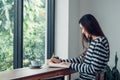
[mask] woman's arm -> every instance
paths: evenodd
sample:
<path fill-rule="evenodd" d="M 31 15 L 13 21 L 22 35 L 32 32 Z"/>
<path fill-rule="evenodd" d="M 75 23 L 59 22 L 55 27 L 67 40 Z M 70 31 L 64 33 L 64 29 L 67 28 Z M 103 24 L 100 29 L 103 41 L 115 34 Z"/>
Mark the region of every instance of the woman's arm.
<path fill-rule="evenodd" d="M 65 62 L 76 63 L 82 63 L 82 57 L 80 56 L 78 57 L 77 57 L 70 59 L 61 59 L 61 62 Z"/>
<path fill-rule="evenodd" d="M 55 63 L 67 62 L 72 63 L 82 63 L 82 59 L 80 55 L 79 57 L 77 57 L 70 59 L 60 59 L 52 58 L 49 60 Z"/>

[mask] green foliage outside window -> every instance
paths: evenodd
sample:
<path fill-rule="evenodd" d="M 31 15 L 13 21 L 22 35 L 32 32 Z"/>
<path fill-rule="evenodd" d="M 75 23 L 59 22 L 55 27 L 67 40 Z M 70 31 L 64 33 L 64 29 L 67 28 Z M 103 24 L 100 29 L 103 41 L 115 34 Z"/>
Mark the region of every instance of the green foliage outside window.
<path fill-rule="evenodd" d="M 35 58 L 40 59 L 41 63 L 44 63 L 45 59 L 45 31 L 46 27 L 45 29 L 46 23 L 46 13 L 45 0 L 24 0 L 24 21 L 23 26 L 24 32 L 23 36 L 24 35 L 23 39 L 24 38 L 23 44 L 24 42 L 24 57 L 23 55 L 24 61 L 24 66 L 29 66 L 30 64 L 30 60 L 37 59 Z"/>
<path fill-rule="evenodd" d="M 0 0 L 0 71 L 12 69 L 13 67 L 13 35 L 14 21 L 14 4 L 13 0 Z"/>
<path fill-rule="evenodd" d="M 39 58 L 43 64 L 45 60 L 45 39 L 46 15 L 46 5 L 45 7 L 46 2 L 45 1 L 47 0 L 23 0 L 24 2 L 24 9 L 23 13 L 24 17 L 23 26 L 23 59 L 23 66 L 29 66 L 29 64 L 30 60 L 34 58 Z M 13 69 L 13 46 L 14 32 L 14 0 L 0 0 L 0 71 L 6 70 L 10 70 Z"/>

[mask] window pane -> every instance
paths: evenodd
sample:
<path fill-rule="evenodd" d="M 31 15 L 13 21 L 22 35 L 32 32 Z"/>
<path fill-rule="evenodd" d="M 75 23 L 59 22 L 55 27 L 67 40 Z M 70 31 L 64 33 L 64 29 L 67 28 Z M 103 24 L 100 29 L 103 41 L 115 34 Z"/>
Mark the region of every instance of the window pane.
<path fill-rule="evenodd" d="M 45 34 L 46 24 L 46 0 L 24 0 L 24 12 L 23 10 L 24 14 L 23 29 L 24 30 L 23 35 L 23 66 L 26 67 L 30 65 L 30 61 L 33 59 L 39 59 L 43 65 L 44 61 L 45 63 L 45 36 L 46 32 Z"/>
<path fill-rule="evenodd" d="M 14 0 L 0 0 L 0 71 L 9 70 L 13 69 L 13 39 L 14 35 L 13 37 L 14 21 Z"/>

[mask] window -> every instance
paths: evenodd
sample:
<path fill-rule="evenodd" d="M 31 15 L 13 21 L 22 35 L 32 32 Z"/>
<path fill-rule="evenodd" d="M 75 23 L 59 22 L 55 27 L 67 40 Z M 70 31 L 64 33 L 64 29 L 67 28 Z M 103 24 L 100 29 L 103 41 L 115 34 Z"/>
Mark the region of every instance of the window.
<path fill-rule="evenodd" d="M 0 3 L 0 12 L 1 10 L 0 17 L 0 26 L 3 26 L 1 27 L 0 28 L 0 52 L 0 71 L 11 69 L 15 68 L 26 67 L 30 65 L 30 60 L 34 58 L 35 57 L 41 60 L 41 64 L 45 62 L 45 57 L 50 58 L 52 53 L 54 52 L 54 4 L 55 0 L 1 0 Z M 47 52 L 47 56 L 46 57 L 45 52 Z"/>
<path fill-rule="evenodd" d="M 37 59 L 40 60 L 40 61 L 42 65 L 45 61 L 45 38 L 47 31 L 46 32 L 47 27 L 46 25 L 47 21 L 47 17 L 46 19 L 47 13 L 46 4 L 46 0 L 24 0 L 23 13 L 24 13 L 23 20 L 23 66 L 25 66 L 25 67 L 30 65 L 30 61 L 33 60 Z"/>

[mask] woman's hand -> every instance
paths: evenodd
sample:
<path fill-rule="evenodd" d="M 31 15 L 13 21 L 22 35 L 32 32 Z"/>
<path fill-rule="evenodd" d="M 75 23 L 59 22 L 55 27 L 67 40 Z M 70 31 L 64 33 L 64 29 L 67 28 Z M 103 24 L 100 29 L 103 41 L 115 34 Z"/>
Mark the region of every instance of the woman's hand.
<path fill-rule="evenodd" d="M 61 63 L 61 60 L 56 58 L 51 58 L 50 60 L 54 63 Z"/>
<path fill-rule="evenodd" d="M 61 63 L 61 60 L 60 59 L 52 58 L 48 60 L 47 59 L 47 64 L 52 63 Z"/>

